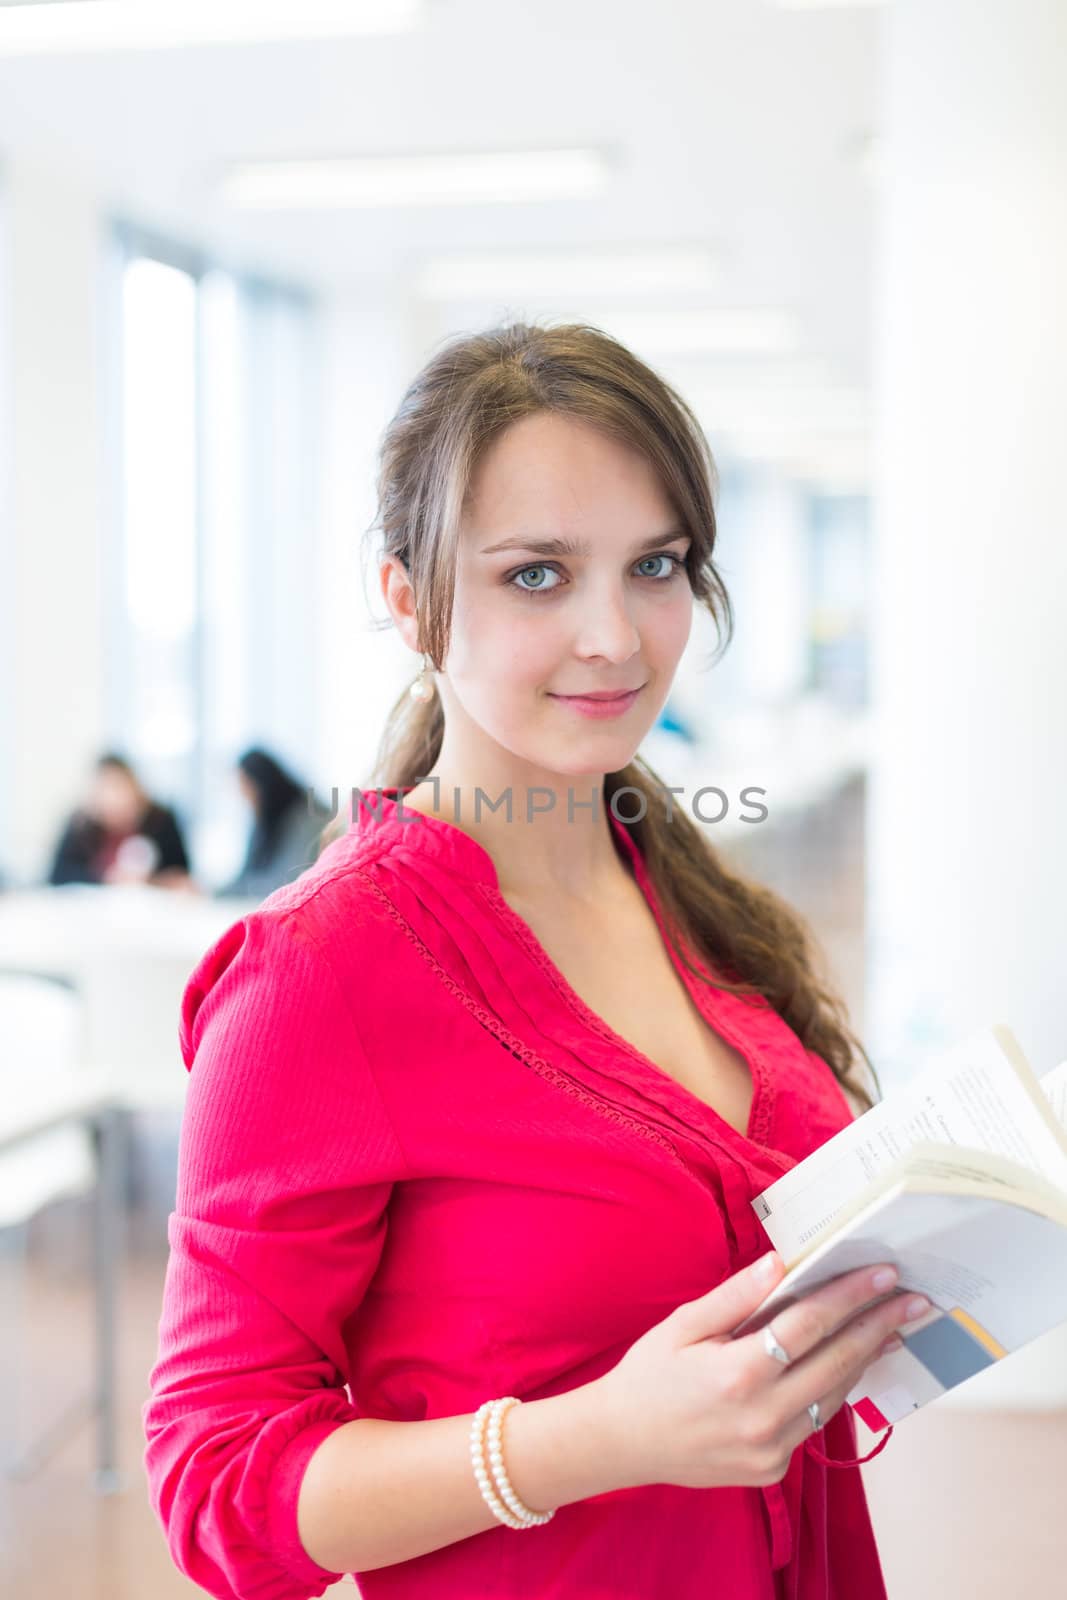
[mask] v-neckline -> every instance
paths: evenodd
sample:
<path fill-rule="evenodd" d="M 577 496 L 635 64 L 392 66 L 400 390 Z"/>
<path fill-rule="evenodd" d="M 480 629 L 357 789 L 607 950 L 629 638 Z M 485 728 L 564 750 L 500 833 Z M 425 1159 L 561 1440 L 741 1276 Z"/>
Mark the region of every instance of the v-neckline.
<path fill-rule="evenodd" d="M 510 927 L 577 1017 L 638 1068 L 656 1099 L 690 1123 L 694 1112 L 701 1119 L 710 1120 L 714 1129 L 734 1141 L 756 1145 L 755 1131 L 766 1117 L 765 1097 L 769 1082 L 759 1055 L 718 1016 L 712 1021 L 706 1005 L 707 992 L 697 993 L 697 982 L 679 962 L 664 935 L 662 921 L 644 886 L 640 885 L 657 923 L 669 959 L 694 1001 L 705 1025 L 740 1053 L 751 1075 L 752 1093 L 745 1130 L 738 1129 L 716 1109 L 625 1038 L 583 999 L 548 953 L 530 924 L 512 907 L 497 887 L 483 883 L 480 890 Z"/>
<path fill-rule="evenodd" d="M 629 1083 L 664 1107 L 691 1131 L 700 1131 L 743 1150 L 766 1149 L 760 1137 L 769 1125 L 775 1087 L 758 1048 L 739 1034 L 720 1015 L 710 1016 L 712 987 L 694 978 L 678 959 L 666 935 L 664 919 L 641 852 L 624 823 L 609 810 L 614 838 L 655 920 L 666 952 L 707 1026 L 740 1054 L 751 1073 L 752 1095 L 745 1131 L 738 1130 L 728 1119 L 636 1047 L 585 1002 L 552 959 L 531 926 L 504 898 L 493 858 L 480 842 L 456 825 L 431 813 L 418 814 L 429 830 L 415 829 L 424 842 L 430 840 L 465 877 L 519 940 L 574 1014 L 630 1064 Z M 397 787 L 391 786 L 378 791 L 386 800 L 386 826 L 401 826 L 395 818 Z M 695 958 L 695 964 L 707 971 L 706 964 Z M 695 956 L 687 942 L 687 954 Z"/>

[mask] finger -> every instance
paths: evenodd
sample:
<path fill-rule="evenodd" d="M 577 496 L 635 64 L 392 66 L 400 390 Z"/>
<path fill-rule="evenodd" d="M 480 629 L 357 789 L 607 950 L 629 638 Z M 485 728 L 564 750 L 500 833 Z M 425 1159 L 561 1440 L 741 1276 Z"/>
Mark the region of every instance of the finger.
<path fill-rule="evenodd" d="M 895 1330 L 909 1320 L 909 1307 L 918 1305 L 920 1317 L 930 1306 L 923 1296 L 894 1296 L 890 1300 L 871 1307 L 852 1319 L 806 1356 L 784 1369 L 776 1385 L 775 1406 L 780 1418 L 801 1412 L 814 1400 L 840 1390 L 846 1395 Z"/>
<path fill-rule="evenodd" d="M 817 1403 L 820 1419 L 820 1428 L 825 1427 L 832 1420 L 845 1404 L 852 1389 L 865 1368 L 867 1362 L 829 1393 L 813 1397 Z M 785 1447 L 791 1455 L 798 1445 L 818 1431 L 807 1408 L 813 1401 L 808 1400 L 801 1414 L 787 1418 L 782 1424 L 779 1431 Z M 884 1342 L 874 1353 L 875 1358 L 900 1344 L 899 1336 L 891 1336 L 890 1340 Z M 896 1345 L 892 1346 L 892 1338 L 896 1337 Z"/>
<path fill-rule="evenodd" d="M 784 1447 L 791 1456 L 795 1449 L 817 1431 L 809 1410 L 812 1399 L 808 1399 L 801 1414 L 784 1416 L 779 1426 L 778 1433 Z M 864 1369 L 862 1366 L 857 1373 L 851 1375 L 833 1391 L 812 1397 L 817 1402 L 821 1429 L 833 1419 L 846 1402 L 849 1394 Z M 893 1335 L 875 1351 L 875 1358 L 882 1353 L 887 1353 L 895 1337 L 897 1348 L 900 1343 L 899 1336 Z"/>
<path fill-rule="evenodd" d="M 896 1275 L 894 1269 L 885 1264 L 843 1274 L 773 1313 L 770 1321 L 774 1335 L 792 1360 L 799 1360 L 826 1340 L 832 1333 L 874 1300 L 890 1297 L 895 1293 Z M 763 1332 L 743 1336 L 741 1342 L 750 1341 L 753 1349 L 758 1348 L 766 1360 L 766 1348 L 763 1342 Z M 882 1282 L 879 1275 L 888 1270 L 891 1275 L 889 1284 Z"/>
<path fill-rule="evenodd" d="M 693 1341 L 721 1334 L 728 1334 L 756 1310 L 784 1273 L 784 1263 L 776 1251 L 770 1251 L 747 1267 L 723 1281 L 701 1297 L 678 1306 L 674 1314 L 683 1331 L 685 1337 Z"/>
<path fill-rule="evenodd" d="M 794 1450 L 816 1432 L 812 1417 L 805 1406 L 800 1414 L 790 1417 L 782 1426 L 778 1434 L 791 1457 Z M 830 1394 L 816 1397 L 820 1416 L 820 1426 L 825 1427 L 834 1418 L 845 1402 L 848 1390 L 840 1387 Z"/>

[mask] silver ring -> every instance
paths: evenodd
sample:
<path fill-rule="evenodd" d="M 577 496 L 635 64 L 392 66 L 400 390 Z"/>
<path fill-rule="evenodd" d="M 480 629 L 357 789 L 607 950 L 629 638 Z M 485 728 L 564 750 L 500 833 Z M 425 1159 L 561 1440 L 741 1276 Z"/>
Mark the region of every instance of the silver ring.
<path fill-rule="evenodd" d="M 818 1402 L 812 1402 L 807 1409 L 813 1424 L 814 1431 L 818 1432 L 823 1426 L 819 1409 Z"/>
<path fill-rule="evenodd" d="M 774 1334 L 771 1324 L 769 1323 L 763 1327 L 762 1332 L 764 1346 L 768 1354 L 784 1365 L 789 1365 L 792 1359 L 778 1341 Z"/>

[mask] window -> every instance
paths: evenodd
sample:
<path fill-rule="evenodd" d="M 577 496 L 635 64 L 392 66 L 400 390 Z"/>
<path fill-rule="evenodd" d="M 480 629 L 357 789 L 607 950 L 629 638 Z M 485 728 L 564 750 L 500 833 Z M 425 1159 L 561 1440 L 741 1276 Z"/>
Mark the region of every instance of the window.
<path fill-rule="evenodd" d="M 110 741 L 128 753 L 151 792 L 176 807 L 187 827 L 197 870 L 210 881 L 226 875 L 235 864 L 249 819 L 234 778 L 234 761 L 246 743 L 265 743 L 298 770 L 307 766 L 313 723 L 314 422 L 314 305 L 306 293 L 251 277 L 126 224 L 115 227 L 114 319 L 120 344 L 114 367 L 114 480 L 107 689 Z"/>
<path fill-rule="evenodd" d="M 143 763 L 172 789 L 193 796 L 199 706 L 196 683 L 199 576 L 197 478 L 197 284 L 189 273 L 148 257 L 134 257 L 124 269 L 122 287 L 123 608 L 126 619 L 126 657 L 120 681 L 124 692 L 122 719 L 126 737 Z"/>

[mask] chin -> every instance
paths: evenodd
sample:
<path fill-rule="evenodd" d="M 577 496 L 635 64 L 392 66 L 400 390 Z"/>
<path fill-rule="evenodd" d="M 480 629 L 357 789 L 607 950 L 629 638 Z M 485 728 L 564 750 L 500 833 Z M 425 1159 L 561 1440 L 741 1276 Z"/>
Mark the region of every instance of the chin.
<path fill-rule="evenodd" d="M 608 773 L 619 771 L 630 764 L 638 753 L 641 741 L 634 745 L 632 736 L 625 741 L 614 744 L 605 739 L 597 749 L 594 765 L 588 765 L 593 751 L 584 750 L 569 762 L 559 753 L 554 760 L 550 752 L 540 764 L 547 770 L 555 772 L 563 777 L 599 781 Z"/>

